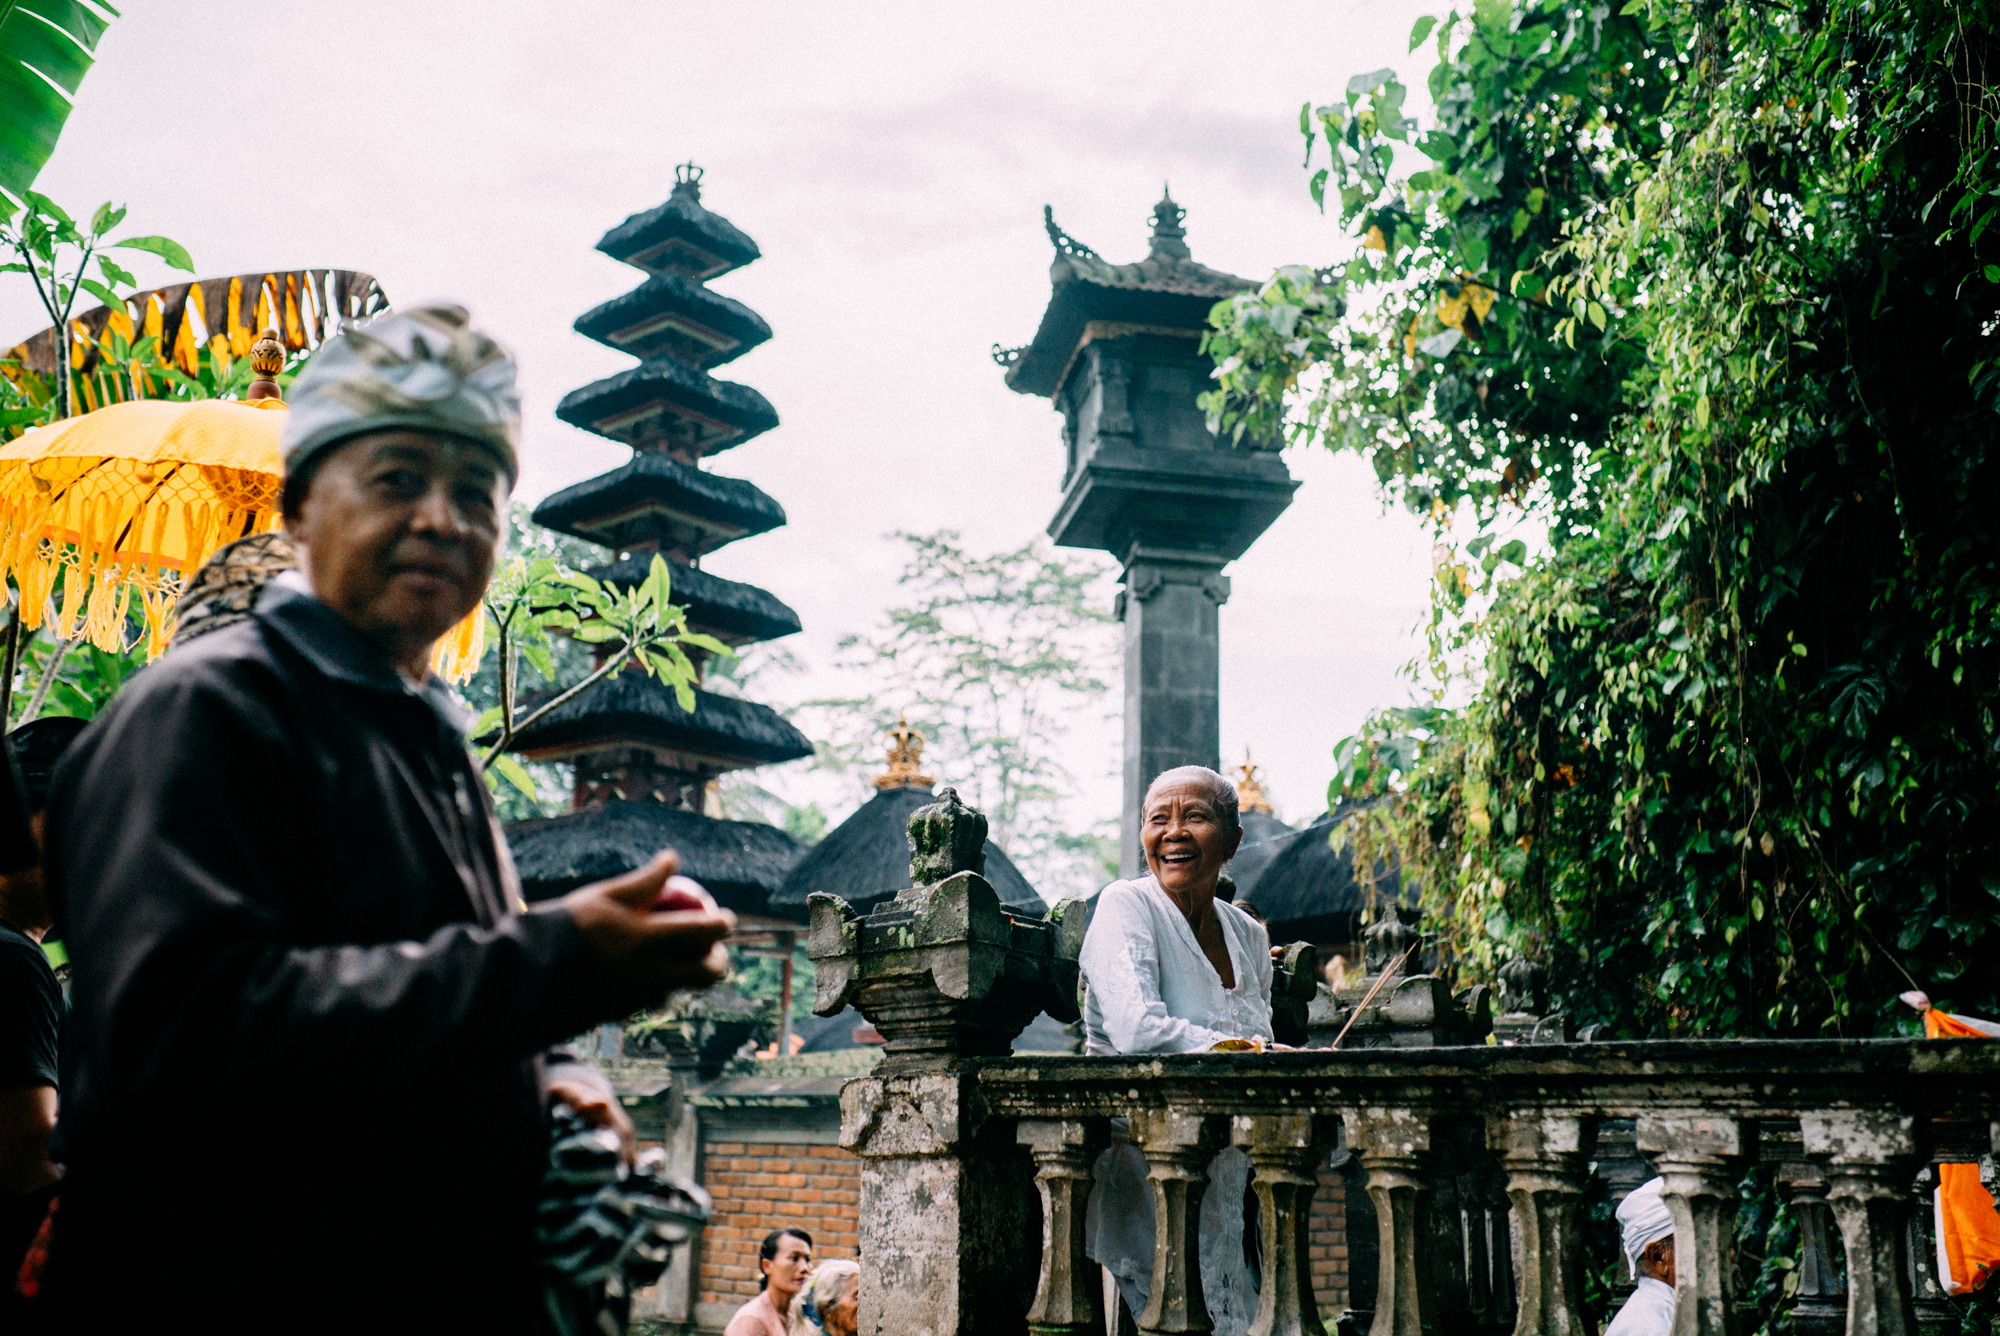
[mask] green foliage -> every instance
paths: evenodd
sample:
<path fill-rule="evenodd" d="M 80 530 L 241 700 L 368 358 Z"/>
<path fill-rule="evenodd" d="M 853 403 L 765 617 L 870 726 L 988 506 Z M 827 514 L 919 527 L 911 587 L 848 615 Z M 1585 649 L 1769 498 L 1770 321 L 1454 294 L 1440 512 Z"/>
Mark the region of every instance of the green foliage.
<path fill-rule="evenodd" d="M 97 0 L 6 0 L 0 4 L 0 191 L 17 198 L 24 197 L 53 150 L 72 106 L 70 99 L 93 64 L 97 44 L 117 10 Z"/>
<path fill-rule="evenodd" d="M 829 764 L 880 764 L 883 735 L 903 716 L 931 740 L 922 766 L 988 816 L 992 838 L 1020 864 L 1045 898 L 1053 902 L 1065 888 L 1092 889 L 1101 884 L 1102 847 L 1093 834 L 1076 835 L 1062 819 L 1074 780 L 1056 759 L 1078 711 L 1100 706 L 1108 691 L 1107 676 L 1115 649 L 1107 571 L 1093 559 L 1057 554 L 1041 543 L 989 555 L 972 552 L 949 530 L 928 534 L 899 534 L 910 556 L 898 583 L 911 594 L 909 603 L 889 609 L 880 631 L 843 639 L 841 668 L 865 686 L 854 697 L 808 702 Z"/>
<path fill-rule="evenodd" d="M 1501 0 L 1439 25 L 1438 126 L 1418 141 L 1432 165 L 1392 183 L 1385 152 L 1400 101 L 1380 79 L 1307 127 L 1340 138 L 1350 229 L 1380 228 L 1385 247 L 1333 271 L 1282 271 L 1260 294 L 1217 308 L 1219 384 L 1209 408 L 1226 431 L 1286 421 L 1294 437 L 1366 453 L 1389 486 L 1432 514 L 1440 540 L 1432 645 L 1440 663 L 1471 663 L 1467 706 L 1379 716 L 1344 749 L 1336 788 L 1400 795 L 1363 816 L 1352 838 L 1403 857 L 1458 968 L 1479 975 L 1518 951 L 1541 956 L 1573 1013 L 1627 1035 L 1867 1034 L 1908 1027 L 1892 996 L 1915 980 L 1949 1009 L 2000 1009 L 2000 976 L 1986 967 L 2000 922 L 1999 773 L 1995 412 L 2000 409 L 2000 164 L 1995 161 L 1997 6 L 1924 0 L 1748 6 L 1669 0 L 1584 11 L 1547 0 Z M 1530 518 L 1548 527 L 1549 552 L 1505 551 L 1492 527 L 1458 548 L 1448 526 L 1461 499 L 1483 523 Z M 1452 277 L 1493 291 L 1489 312 L 1451 324 Z"/>
<path fill-rule="evenodd" d="M 542 800 L 533 773 L 507 750 L 516 735 L 611 674 L 635 667 L 673 688 L 682 709 L 692 712 L 699 673 L 688 649 L 727 659 L 732 650 L 711 636 L 688 629 L 684 608 L 671 602 L 671 571 L 664 558 L 655 554 L 645 579 L 628 588 L 598 580 L 564 563 L 551 544 L 534 544 L 498 566 L 484 598 L 494 659 L 493 702 L 479 714 L 472 735 L 490 744 L 483 758 L 489 788 L 498 796 L 504 784 L 537 808 Z M 522 662 L 545 683 L 560 684 L 560 647 L 566 643 L 595 651 L 599 660 L 583 677 L 525 709 L 519 681 Z"/>
<path fill-rule="evenodd" d="M 80 225 L 48 197 L 24 188 L 25 206 L 19 207 L 0 196 L 0 252 L 12 252 L 13 259 L 0 264 L 0 273 L 26 273 L 56 334 L 58 359 L 68 357 L 65 330 L 82 294 L 120 311 L 124 305 L 119 289 L 133 290 L 137 279 L 103 251 L 122 247 L 155 254 L 174 267 L 192 273 L 193 261 L 184 247 L 162 236 L 142 236 L 110 241 L 107 236 L 125 220 L 127 208 L 106 203 L 97 208 L 87 225 Z M 0 425 L 21 425 L 23 410 L 32 407 L 33 392 L 16 384 L 9 393 L 12 401 L 0 401 Z M 71 376 L 58 375 L 49 399 L 57 419 L 73 415 Z M 7 25 L 21 16 L 0 8 L 0 41 Z M 145 354 L 159 362 L 157 346 Z M 0 68 L 6 65 L 4 50 L 0 50 Z M 96 260 L 97 277 L 92 277 L 91 261 Z"/>

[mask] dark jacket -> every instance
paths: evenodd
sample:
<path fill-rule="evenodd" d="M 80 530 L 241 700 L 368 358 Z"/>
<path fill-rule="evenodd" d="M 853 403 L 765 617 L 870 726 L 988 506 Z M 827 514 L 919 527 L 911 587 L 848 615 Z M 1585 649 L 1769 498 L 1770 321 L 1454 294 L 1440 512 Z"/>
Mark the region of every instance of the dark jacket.
<path fill-rule="evenodd" d="M 254 618 L 177 648 L 135 678 L 74 745 L 55 777 L 46 850 L 52 902 L 75 968 L 62 1119 L 69 1160 L 52 1259 L 51 1289 L 61 1304 L 109 1309 L 73 1329 L 130 1328 L 139 1316 L 200 1316 L 204 1332 L 340 1329 L 525 1331 L 533 1322 L 532 1218 L 547 1147 L 534 1058 L 546 1046 L 632 1009 L 639 999 L 614 996 L 567 912 L 524 912 L 483 784 L 441 693 L 411 691 L 375 647 L 318 600 L 282 583 L 267 591 Z"/>

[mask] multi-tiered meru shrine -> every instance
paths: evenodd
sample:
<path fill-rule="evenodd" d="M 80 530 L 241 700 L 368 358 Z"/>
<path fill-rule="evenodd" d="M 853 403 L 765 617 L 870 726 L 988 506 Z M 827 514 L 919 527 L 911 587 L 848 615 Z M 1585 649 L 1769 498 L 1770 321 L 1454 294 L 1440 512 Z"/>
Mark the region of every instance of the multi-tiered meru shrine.
<path fill-rule="evenodd" d="M 700 171 L 683 165 L 669 201 L 614 227 L 596 248 L 649 274 L 639 287 L 590 311 L 574 322 L 579 333 L 640 359 L 638 365 L 570 393 L 556 408 L 561 420 L 633 447 L 630 463 L 548 497 L 533 513 L 537 523 L 609 548 L 614 560 L 590 574 L 626 585 L 642 580 L 655 552 L 672 564 L 672 601 L 686 606 L 689 626 L 736 647 L 798 632 L 798 615 L 766 591 L 703 572 L 701 560 L 726 544 L 784 525 L 780 504 L 750 482 L 707 472 L 703 460 L 777 426 L 777 414 L 758 391 L 708 374 L 771 337 L 766 322 L 743 304 L 707 290 L 705 282 L 760 258 L 753 240 L 700 203 Z M 771 825 L 715 819 L 708 814 L 711 785 L 723 773 L 810 756 L 810 741 L 773 709 L 700 689 L 692 713 L 682 710 L 672 689 L 635 669 L 609 677 L 518 735 L 512 748 L 533 760 L 574 765 L 573 811 L 553 819 L 520 823 L 510 834 L 526 892 L 535 899 L 637 867 L 665 846 L 678 850 L 683 868 L 750 923 L 765 915 L 769 898 L 801 851 L 797 841 Z"/>

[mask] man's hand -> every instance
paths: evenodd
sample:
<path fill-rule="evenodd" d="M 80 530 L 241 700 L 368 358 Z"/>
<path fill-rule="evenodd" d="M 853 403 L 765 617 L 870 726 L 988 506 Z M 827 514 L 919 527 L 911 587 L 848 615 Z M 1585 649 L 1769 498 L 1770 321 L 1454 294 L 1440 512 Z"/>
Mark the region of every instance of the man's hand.
<path fill-rule="evenodd" d="M 730 959 L 722 940 L 735 929 L 735 915 L 720 908 L 703 892 L 701 909 L 655 912 L 650 908 L 678 866 L 677 855 L 665 851 L 643 867 L 621 877 L 585 886 L 565 896 L 561 902 L 607 968 L 636 990 L 660 995 L 677 988 L 696 989 L 709 987 L 726 976 Z"/>
<path fill-rule="evenodd" d="M 612 1130 L 619 1137 L 621 1158 L 628 1167 L 633 1164 L 636 1152 L 634 1126 L 616 1096 L 599 1076 L 594 1080 L 560 1077 L 549 1082 L 546 1088 L 547 1097 L 573 1108 L 590 1127 Z"/>

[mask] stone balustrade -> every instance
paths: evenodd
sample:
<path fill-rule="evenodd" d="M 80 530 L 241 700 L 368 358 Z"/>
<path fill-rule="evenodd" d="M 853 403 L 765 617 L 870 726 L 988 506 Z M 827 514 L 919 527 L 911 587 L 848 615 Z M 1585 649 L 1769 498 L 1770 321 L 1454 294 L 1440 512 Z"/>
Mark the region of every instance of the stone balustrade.
<path fill-rule="evenodd" d="M 1731 1336 L 1743 1329 L 1733 1248 L 1738 1186 L 1753 1161 L 1774 1162 L 1807 1247 L 1794 1300 L 1794 1331 L 1919 1336 L 1919 1305 L 1934 1304 L 1918 1177 L 1935 1158 L 1990 1161 L 2000 1137 L 2000 1044 L 1941 1040 L 1379 1044 L 1350 1050 L 1125 1057 L 1007 1057 L 1006 1044 L 1041 1008 L 1074 1019 L 1078 931 L 1005 913 L 972 867 L 971 816 L 950 797 L 912 821 L 919 853 L 913 888 L 863 920 L 830 897 L 815 897 L 812 940 L 825 1011 L 853 1001 L 888 1039 L 888 1060 L 842 1091 L 843 1144 L 862 1158 L 861 1329 L 870 1334 L 1082 1336 L 1107 1331 L 1100 1269 L 1083 1255 L 1092 1167 L 1119 1117 L 1148 1162 L 1157 1244 L 1142 1333 L 1210 1332 L 1195 1229 L 1215 1151 L 1233 1143 L 1251 1162 L 1262 1276 L 1253 1336 L 1321 1336 L 1337 1324 L 1379 1336 L 1510 1329 L 1518 1336 L 1591 1336 L 1584 1301 L 1585 1256 L 1578 1211 L 1595 1173 L 1620 1197 L 1652 1166 L 1675 1225 L 1676 1336 Z M 1306 1232 L 1320 1167 L 1336 1149 L 1360 1165 L 1379 1243 L 1371 1310 L 1321 1313 L 1308 1275 Z M 1451 995 L 1420 987 L 1431 1027 Z M 1831 1257 L 1844 1250 L 1844 1293 Z"/>

